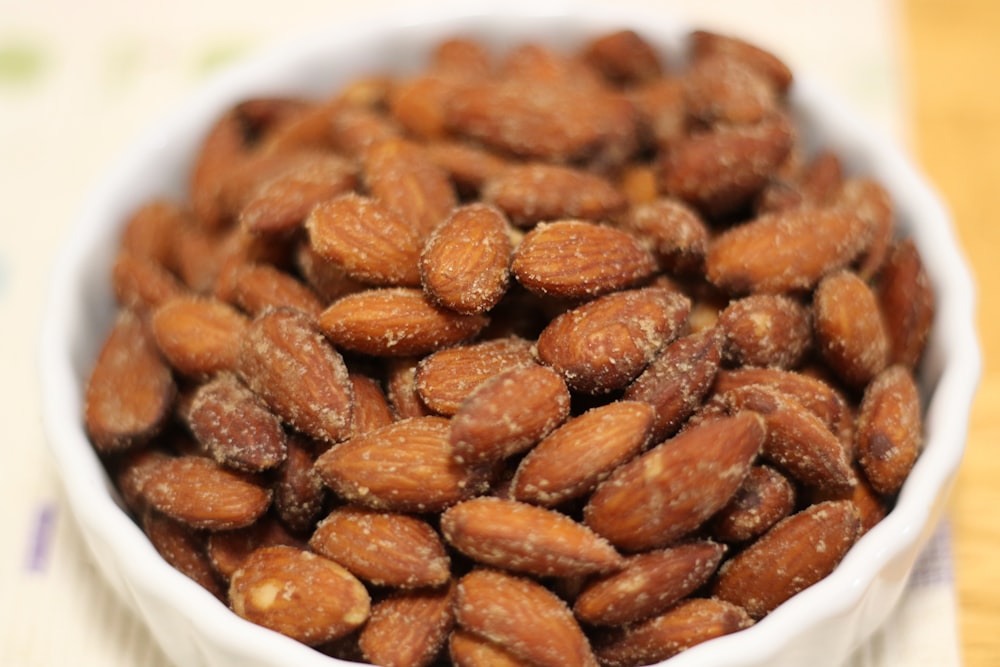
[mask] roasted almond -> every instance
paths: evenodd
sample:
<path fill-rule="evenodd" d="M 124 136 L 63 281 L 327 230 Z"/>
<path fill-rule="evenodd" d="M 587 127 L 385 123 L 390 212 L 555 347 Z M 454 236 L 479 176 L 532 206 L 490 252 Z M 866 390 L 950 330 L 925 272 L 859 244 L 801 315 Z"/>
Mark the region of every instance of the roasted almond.
<path fill-rule="evenodd" d="M 825 277 L 816 288 L 813 298 L 814 324 L 818 348 L 829 367 L 847 384 L 854 387 L 862 387 L 887 365 L 889 357 L 889 341 L 882 315 L 875 295 L 869 286 L 854 272 L 842 270 Z"/>
<path fill-rule="evenodd" d="M 911 238 L 900 242 L 893 247 L 883 267 L 877 290 L 879 304 L 883 314 L 889 341 L 891 362 L 915 368 L 922 358 L 935 313 L 934 292 L 918 249 Z"/>
<path fill-rule="evenodd" d="M 183 296 L 166 302 L 157 309 L 151 319 L 152 331 L 158 347 L 173 367 L 183 374 L 194 377 L 204 377 L 220 371 L 236 369 L 240 340 L 249 323 L 249 318 L 228 304 L 219 300 L 194 296 Z"/>
<path fill-rule="evenodd" d="M 743 483 L 726 506 L 712 518 L 712 534 L 721 542 L 745 542 L 759 536 L 779 521 L 793 512 L 797 498 L 795 489 L 789 480 L 774 468 L 764 465 L 752 467 Z"/>
<path fill-rule="evenodd" d="M 359 633 L 358 642 L 365 659 L 373 664 L 388 667 L 425 667 L 432 663 L 445 646 L 454 623 L 454 608 L 455 586 L 444 586 L 436 589 L 396 592 L 374 604 L 368 621 Z"/>
<path fill-rule="evenodd" d="M 313 528 L 323 509 L 327 498 L 327 490 L 314 469 L 316 442 L 294 432 L 288 438 L 286 459 L 272 477 L 273 502 L 274 512 L 289 529 L 301 534 L 307 532 Z"/>
<path fill-rule="evenodd" d="M 375 379 L 359 372 L 350 372 L 349 377 L 352 387 L 354 399 L 352 414 L 352 423 L 351 436 L 357 436 L 387 425 L 395 420 L 392 408 L 380 383 Z"/>
<path fill-rule="evenodd" d="M 777 294 L 755 294 L 732 301 L 719 315 L 719 324 L 725 333 L 724 359 L 740 366 L 794 368 L 800 365 L 812 347 L 813 333 L 811 312 L 805 305 L 789 296 Z"/>
<path fill-rule="evenodd" d="M 217 297 L 226 300 L 252 316 L 257 316 L 272 308 L 288 308 L 297 310 L 315 319 L 323 308 L 322 301 L 310 287 L 298 280 L 295 276 L 272 265 L 263 263 L 237 263 L 221 271 L 216 284 L 215 293 Z"/>
<path fill-rule="evenodd" d="M 702 270 L 710 235 L 706 224 L 695 210 L 680 200 L 658 196 L 653 199 L 630 207 L 622 219 L 621 226 L 635 234 L 649 245 L 656 257 L 661 268 L 670 274 L 693 275 Z"/>
<path fill-rule="evenodd" d="M 294 546 L 301 548 L 305 546 L 301 541 L 294 537 L 280 521 L 266 515 L 249 526 L 239 529 L 209 532 L 206 537 L 205 549 L 213 570 L 227 582 L 248 556 L 259 548 L 278 545 Z"/>
<path fill-rule="evenodd" d="M 499 645 L 485 638 L 460 629 L 454 629 L 450 635 L 449 640 L 449 656 L 455 667 L 531 667 L 532 663 L 525 659 L 517 657 Z"/>
<path fill-rule="evenodd" d="M 915 462 L 920 451 L 922 426 L 919 393 L 911 371 L 903 365 L 893 365 L 877 375 L 865 390 L 858 416 L 856 433 L 858 460 L 866 477 L 877 492 L 887 496 L 899 491 Z"/>
<path fill-rule="evenodd" d="M 156 550 L 170 565 L 196 582 L 219 599 L 225 599 L 225 592 L 206 552 L 205 535 L 192 527 L 156 511 L 148 511 L 143 514 L 141 524 L 143 530 Z"/>

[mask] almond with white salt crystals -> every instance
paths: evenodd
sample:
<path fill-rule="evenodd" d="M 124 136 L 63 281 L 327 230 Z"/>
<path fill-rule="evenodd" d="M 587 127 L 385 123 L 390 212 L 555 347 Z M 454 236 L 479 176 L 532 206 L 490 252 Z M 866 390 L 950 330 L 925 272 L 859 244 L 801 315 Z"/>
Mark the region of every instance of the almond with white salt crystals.
<path fill-rule="evenodd" d="M 206 554 L 204 533 L 156 511 L 147 511 L 142 516 L 141 526 L 157 552 L 173 567 L 192 579 L 219 599 L 224 599 L 225 593 L 211 562 Z"/>
<path fill-rule="evenodd" d="M 738 365 L 789 368 L 797 368 L 811 349 L 813 341 L 812 318 L 809 308 L 800 302 L 787 295 L 769 294 L 756 294 L 732 301 L 720 314 L 719 323 L 726 335 L 724 358 Z"/>
<path fill-rule="evenodd" d="M 548 367 L 534 364 L 504 371 L 481 384 L 461 405 L 450 422 L 449 438 L 456 461 L 471 464 L 500 460 L 529 448 L 568 418 L 570 407 L 570 394 L 561 377 Z"/>
<path fill-rule="evenodd" d="M 774 468 L 764 465 L 757 465 L 752 468 L 741 486 L 728 504 L 711 519 L 713 535 L 722 542 L 744 542 L 760 535 L 780 520 L 793 512 L 797 498 L 795 488 L 787 478 Z"/>
<path fill-rule="evenodd" d="M 687 429 L 620 467 L 595 490 L 584 510 L 585 523 L 617 547 L 627 551 L 638 551 L 662 547 L 693 531 L 727 503 L 742 483 L 764 442 L 767 428 L 762 417 L 753 412 L 743 412 L 734 416 L 710 420 Z"/>
<path fill-rule="evenodd" d="M 710 235 L 706 224 L 695 210 L 678 199 L 658 196 L 653 200 L 630 207 L 622 218 L 621 226 L 635 234 L 647 243 L 653 251 L 661 267 L 670 274 L 693 275 L 702 270 Z"/>
<path fill-rule="evenodd" d="M 858 416 L 857 441 L 858 460 L 866 477 L 877 492 L 887 496 L 898 492 L 914 464 L 920 450 L 922 425 L 919 393 L 911 371 L 903 365 L 893 365 L 876 376 L 865 390 Z"/>
<path fill-rule="evenodd" d="M 727 230 L 712 240 L 706 258 L 706 277 L 714 284 L 728 293 L 769 292 L 786 292 L 813 288 L 827 274 L 846 266 L 861 254 L 868 244 L 869 234 L 866 223 L 855 214 L 840 209 L 806 207 L 763 215 Z"/>
<path fill-rule="evenodd" d="M 232 610 L 241 617 L 313 647 L 349 634 L 368 620 L 371 607 L 370 597 L 363 584 L 337 563 L 316 554 L 290 546 L 279 545 L 261 548 L 252 553 L 232 576 L 229 589 L 229 598 Z"/>
<path fill-rule="evenodd" d="M 252 316 L 260 315 L 270 308 L 289 308 L 297 310 L 315 318 L 323 309 L 322 301 L 309 286 L 300 281 L 293 275 L 270 264 L 249 262 L 230 265 L 221 271 L 216 282 L 215 296 L 231 303 Z"/>
<path fill-rule="evenodd" d="M 273 474 L 271 485 L 274 497 L 273 502 L 274 512 L 290 530 L 303 533 L 313 528 L 317 519 L 321 515 L 327 498 L 327 490 L 314 469 L 315 451 L 328 444 L 310 439 L 298 433 L 293 433 L 288 436 L 287 454 L 283 463 Z"/>
<path fill-rule="evenodd" d="M 823 279 L 816 288 L 813 298 L 814 324 L 818 347 L 828 366 L 847 384 L 854 387 L 863 387 L 887 365 L 889 357 L 889 341 L 882 315 L 874 291 L 856 274 L 846 269 L 832 274 Z"/>
<path fill-rule="evenodd" d="M 309 545 L 314 551 L 339 563 L 361 579 L 379 586 L 411 588 L 442 585 L 450 579 L 450 561 L 440 537 L 429 524 L 416 516 L 345 506 L 336 508 L 319 522 L 309 541 Z"/>
<path fill-rule="evenodd" d="M 373 664 L 385 667 L 425 667 L 432 664 L 447 642 L 450 633 L 454 625 L 454 609 L 455 587 L 451 585 L 438 588 L 396 592 L 372 605 L 371 616 L 358 635 L 358 643 L 365 660 Z"/>
<path fill-rule="evenodd" d="M 539 583 L 522 576 L 486 569 L 476 569 L 459 580 L 455 605 L 458 627 L 493 642 L 509 653 L 538 667 L 596 667 L 597 663 L 587 639 L 571 611 L 561 599 Z"/>
<path fill-rule="evenodd" d="M 537 353 L 541 362 L 554 368 L 572 390 L 594 394 L 606 393 L 624 387 L 643 371 L 663 346 L 675 338 L 684 330 L 691 307 L 690 299 L 681 293 L 664 288 L 650 287 L 612 293 L 587 302 L 554 318 L 538 336 Z"/>
<path fill-rule="evenodd" d="M 520 502 L 491 497 L 466 500 L 446 510 L 441 517 L 441 532 L 451 546 L 481 564 L 544 577 L 569 577 L 618 569 L 622 563 L 622 558 L 613 547 L 582 524 L 559 512 Z"/>
<path fill-rule="evenodd" d="M 332 443 L 340 441 L 350 433 L 352 403 L 353 399 L 346 366 L 339 352 L 325 340 L 309 318 L 296 310 L 269 310 L 252 322 L 243 338 L 239 350 L 239 372 L 251 389 L 285 422 L 316 439 Z"/>
<path fill-rule="evenodd" d="M 404 512 L 436 512 L 485 490 L 486 480 L 481 471 L 455 462 L 449 436 L 449 421 L 443 417 L 428 416 L 402 420 L 334 446 L 317 459 L 315 467 L 323 481 L 342 498 L 373 509 Z"/>
<path fill-rule="evenodd" d="M 158 346 L 171 365 L 183 374 L 195 377 L 204 377 L 219 371 L 236 369 L 239 352 L 239 342 L 249 323 L 247 316 L 223 301 L 195 296 L 183 296 L 166 302 L 155 311 L 151 320 L 152 331 Z"/>
<path fill-rule="evenodd" d="M 485 638 L 460 629 L 455 629 L 450 633 L 448 651 L 449 657 L 455 667 L 532 667 L 533 663 L 514 655 L 496 643 Z"/>
<path fill-rule="evenodd" d="M 860 531 L 860 521 L 857 509 L 851 501 L 828 501 L 815 504 L 782 520 L 763 536 L 724 564 L 712 588 L 715 597 L 742 606 L 752 618 L 759 619 L 783 602 L 831 573 L 855 541 Z"/>
<path fill-rule="evenodd" d="M 634 401 L 616 401 L 590 410 L 569 420 L 533 447 L 519 463 L 511 484 L 511 493 L 515 499 L 549 507 L 555 506 L 592 491 L 611 471 L 637 454 L 648 442 L 654 419 L 654 409 L 647 404 Z"/>
<path fill-rule="evenodd" d="M 419 262 L 420 283 L 433 300 L 444 307 L 463 313 L 483 313 L 495 306 L 506 292 L 510 281 L 509 264 L 513 248 L 506 219 L 500 211 L 486 204 L 474 203 L 458 207 L 429 235 L 420 253 Z"/>
<path fill-rule="evenodd" d="M 883 314 L 890 347 L 890 359 L 892 363 L 899 363 L 914 369 L 922 358 L 935 314 L 933 289 L 918 249 L 911 238 L 899 242 L 892 248 L 882 270 L 877 289 L 878 301 Z"/>
<path fill-rule="evenodd" d="M 489 322 L 485 315 L 457 313 L 434 304 L 421 289 L 399 287 L 366 290 L 345 296 L 332 304 L 320 315 L 318 323 L 324 334 L 339 347 L 365 354 L 381 356 L 420 356 L 471 338 Z"/>
<path fill-rule="evenodd" d="M 656 262 L 652 255 L 635 236 L 623 230 L 602 224 L 578 220 L 561 220 L 553 222 L 540 223 L 525 236 L 514 253 L 511 269 L 518 282 L 530 291 L 544 295 L 567 298 L 592 297 L 633 286 L 651 275 L 656 270 Z"/>
<path fill-rule="evenodd" d="M 129 311 L 122 311 L 117 317 L 102 347 L 85 389 L 84 421 L 87 432 L 98 451 L 105 452 L 120 450 L 147 439 L 159 431 L 169 414 L 176 390 L 171 370 L 161 355 L 144 321 L 137 315 Z"/>

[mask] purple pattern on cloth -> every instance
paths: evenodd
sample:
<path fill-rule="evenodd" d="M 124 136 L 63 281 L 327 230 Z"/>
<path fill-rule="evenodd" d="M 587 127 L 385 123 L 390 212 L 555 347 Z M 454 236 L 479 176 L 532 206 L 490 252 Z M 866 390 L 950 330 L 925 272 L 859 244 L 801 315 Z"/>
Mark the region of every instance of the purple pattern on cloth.
<path fill-rule="evenodd" d="M 946 521 L 942 521 L 916 561 L 909 585 L 914 588 L 924 587 L 954 583 L 951 525 Z"/>
<path fill-rule="evenodd" d="M 25 567 L 28 572 L 40 573 L 45 571 L 49 560 L 55 529 L 55 524 L 57 516 L 57 508 L 53 502 L 45 502 L 40 505 L 36 511 L 34 529 L 29 546 Z"/>

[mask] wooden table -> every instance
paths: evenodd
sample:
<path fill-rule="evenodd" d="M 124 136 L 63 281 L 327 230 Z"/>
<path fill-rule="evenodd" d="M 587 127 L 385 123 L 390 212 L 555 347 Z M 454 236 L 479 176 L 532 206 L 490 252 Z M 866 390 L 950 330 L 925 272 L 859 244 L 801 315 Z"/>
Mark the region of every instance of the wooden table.
<path fill-rule="evenodd" d="M 953 520 L 962 648 L 966 667 L 1000 666 L 1000 297 L 1000 77 L 995 69 L 1000 59 L 1000 3 L 995 0 L 902 0 L 904 46 L 909 68 L 915 151 L 922 168 L 946 200 L 953 213 L 964 250 L 971 263 L 978 287 L 978 328 L 984 355 L 984 371 L 970 426 L 967 454 L 952 499 L 951 515 Z"/>

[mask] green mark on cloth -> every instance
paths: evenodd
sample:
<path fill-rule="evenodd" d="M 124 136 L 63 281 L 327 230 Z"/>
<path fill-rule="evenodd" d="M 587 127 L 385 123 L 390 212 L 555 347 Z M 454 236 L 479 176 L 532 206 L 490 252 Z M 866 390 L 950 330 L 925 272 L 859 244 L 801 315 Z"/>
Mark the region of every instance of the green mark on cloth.
<path fill-rule="evenodd" d="M 232 63 L 236 62 L 249 51 L 252 45 L 246 42 L 231 42 L 229 43 L 216 43 L 208 46 L 200 55 L 195 62 L 195 72 L 198 76 L 211 74 Z"/>
<path fill-rule="evenodd" d="M 45 56 L 43 48 L 22 39 L 0 38 L 0 86 L 28 85 L 34 83 L 41 77 L 45 64 Z"/>

